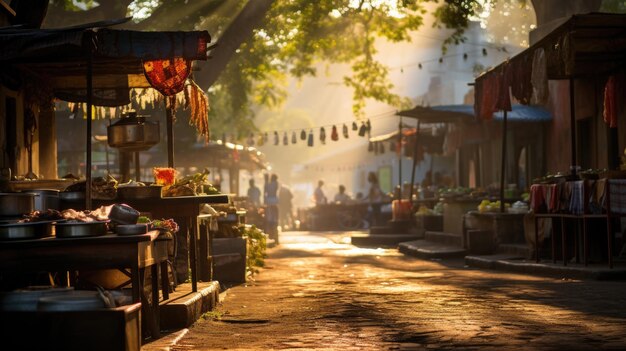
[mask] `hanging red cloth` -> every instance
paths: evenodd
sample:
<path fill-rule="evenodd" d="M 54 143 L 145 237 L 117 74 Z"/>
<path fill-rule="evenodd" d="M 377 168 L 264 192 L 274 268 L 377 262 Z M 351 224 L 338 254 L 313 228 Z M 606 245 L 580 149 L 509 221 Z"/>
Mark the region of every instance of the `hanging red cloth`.
<path fill-rule="evenodd" d="M 173 59 L 146 61 L 143 62 L 145 76 L 151 86 L 165 96 L 171 96 L 183 90 L 185 82 L 191 71 L 191 62 L 182 58 L 173 58 Z"/>
<path fill-rule="evenodd" d="M 617 96 L 616 92 L 617 88 L 617 80 L 615 76 L 610 76 L 607 81 L 605 85 L 604 92 L 604 106 L 603 117 L 605 122 L 612 128 L 617 128 L 617 104 L 616 100 Z"/>

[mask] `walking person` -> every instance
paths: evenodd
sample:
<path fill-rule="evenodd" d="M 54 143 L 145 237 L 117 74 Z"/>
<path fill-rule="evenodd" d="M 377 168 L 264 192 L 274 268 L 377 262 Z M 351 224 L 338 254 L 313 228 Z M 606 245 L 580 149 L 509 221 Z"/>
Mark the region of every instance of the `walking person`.
<path fill-rule="evenodd" d="M 249 188 L 247 191 L 247 195 L 250 206 L 257 207 L 261 206 L 261 192 L 259 188 L 255 185 L 255 183 L 254 179 L 250 179 L 249 182 Z"/>
<path fill-rule="evenodd" d="M 368 194 L 366 198 L 370 205 L 370 226 L 378 225 L 379 220 L 381 211 L 381 207 L 382 203 L 385 199 L 385 195 L 380 187 L 378 178 L 374 172 L 369 172 L 368 177 L 368 181 L 370 184 L 370 188 Z"/>
<path fill-rule="evenodd" d="M 281 183 L 280 187 L 278 199 L 279 220 L 279 224 L 283 230 L 293 228 L 293 208 L 292 203 L 293 195 L 291 191 L 288 187 Z"/>
<path fill-rule="evenodd" d="M 264 188 L 264 200 L 266 208 L 265 211 L 266 231 L 269 236 L 269 238 L 275 240 L 277 245 L 279 242 L 278 233 L 279 211 L 278 207 L 279 199 L 279 188 L 278 177 L 276 174 L 272 174 L 268 182 L 267 179 L 267 174 L 265 178 L 266 182 Z"/>

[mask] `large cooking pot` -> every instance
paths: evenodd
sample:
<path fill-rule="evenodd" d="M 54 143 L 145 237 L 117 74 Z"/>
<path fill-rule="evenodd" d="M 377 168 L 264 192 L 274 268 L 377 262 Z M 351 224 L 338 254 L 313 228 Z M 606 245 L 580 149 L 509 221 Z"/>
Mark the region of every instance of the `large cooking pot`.
<path fill-rule="evenodd" d="M 14 216 L 21 216 L 24 214 L 28 214 L 34 210 L 35 202 L 35 198 L 36 194 L 32 193 L 0 193 L 0 216 Z"/>
<path fill-rule="evenodd" d="M 146 121 L 144 116 L 137 116 L 136 112 L 132 111 L 123 115 L 121 119 L 107 128 L 108 145 L 112 147 L 131 152 L 147 150 L 158 143 L 160 140 L 160 131 L 158 121 Z"/>
<path fill-rule="evenodd" d="M 36 194 L 35 199 L 34 209 L 38 211 L 45 211 L 49 209 L 59 210 L 59 191 L 52 189 L 37 189 L 35 190 L 28 190 L 25 192 Z"/>

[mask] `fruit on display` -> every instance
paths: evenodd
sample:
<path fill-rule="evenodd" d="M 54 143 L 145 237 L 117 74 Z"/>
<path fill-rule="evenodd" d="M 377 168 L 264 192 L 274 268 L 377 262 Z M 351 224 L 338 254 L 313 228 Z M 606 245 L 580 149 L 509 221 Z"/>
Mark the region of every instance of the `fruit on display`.
<path fill-rule="evenodd" d="M 486 199 L 481 201 L 481 202 L 478 206 L 478 211 L 482 213 L 487 212 L 499 212 L 501 207 L 501 202 L 500 200 L 493 202 L 489 200 Z M 510 203 L 505 203 L 505 210 L 507 210 L 507 212 L 510 207 Z"/>

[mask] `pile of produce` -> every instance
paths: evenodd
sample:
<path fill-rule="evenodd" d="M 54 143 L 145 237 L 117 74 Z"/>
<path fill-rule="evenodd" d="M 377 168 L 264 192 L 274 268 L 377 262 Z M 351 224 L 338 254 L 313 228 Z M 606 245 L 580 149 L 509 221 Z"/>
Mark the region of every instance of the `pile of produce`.
<path fill-rule="evenodd" d="M 478 206 L 478 211 L 482 213 L 487 212 L 499 212 L 501 207 L 501 202 L 500 200 L 493 202 L 492 202 L 488 200 L 483 200 Z M 507 210 L 507 212 L 510 207 L 510 203 L 505 203 L 505 210 Z"/>
<path fill-rule="evenodd" d="M 200 172 L 180 178 L 172 180 L 170 176 L 175 173 L 172 172 L 168 173 L 167 179 L 161 180 L 157 177 L 163 177 L 164 168 L 155 168 L 155 178 L 158 184 L 166 185 L 163 191 L 163 197 L 191 196 L 209 194 L 219 194 L 220 192 L 208 182 L 208 176 L 210 172 L 207 168 L 202 172 Z"/>

